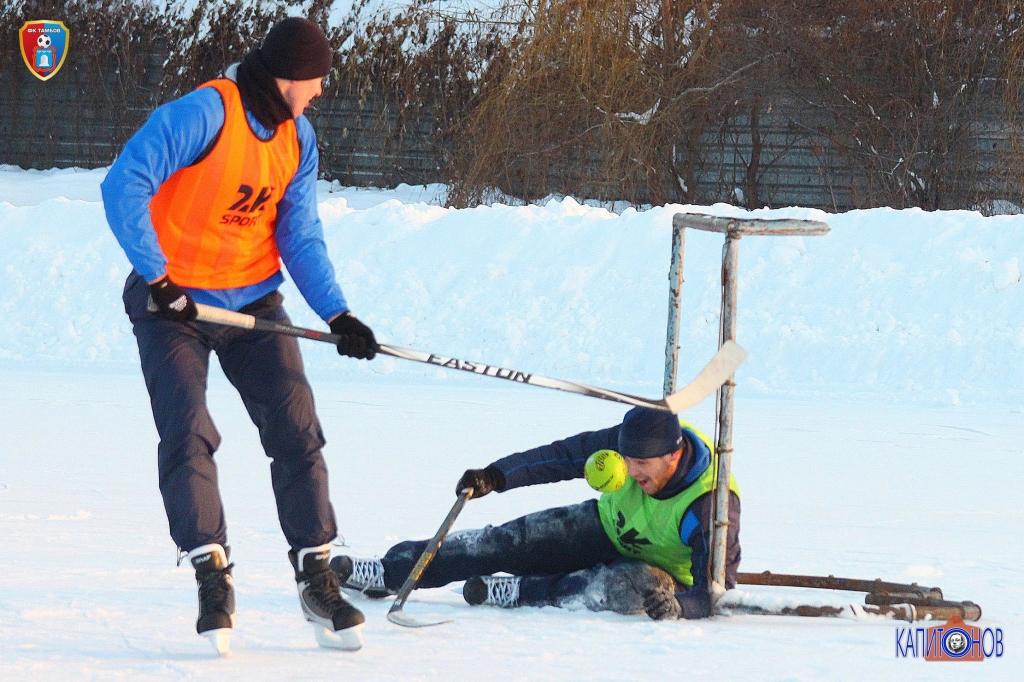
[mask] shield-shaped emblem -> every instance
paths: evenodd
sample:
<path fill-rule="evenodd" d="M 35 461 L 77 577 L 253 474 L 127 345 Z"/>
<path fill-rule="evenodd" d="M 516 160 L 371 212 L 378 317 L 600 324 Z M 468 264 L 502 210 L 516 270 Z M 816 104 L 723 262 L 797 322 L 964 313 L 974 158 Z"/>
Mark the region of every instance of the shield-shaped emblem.
<path fill-rule="evenodd" d="M 45 81 L 51 78 L 59 71 L 67 56 L 69 41 L 69 31 L 62 22 L 48 20 L 26 21 L 19 32 L 19 42 L 23 58 L 30 71 L 39 79 Z"/>

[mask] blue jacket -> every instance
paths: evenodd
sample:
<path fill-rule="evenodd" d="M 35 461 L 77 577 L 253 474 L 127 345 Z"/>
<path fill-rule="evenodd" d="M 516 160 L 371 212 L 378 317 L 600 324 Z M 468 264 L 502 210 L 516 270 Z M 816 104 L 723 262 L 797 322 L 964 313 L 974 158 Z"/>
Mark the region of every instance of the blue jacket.
<path fill-rule="evenodd" d="M 201 88 L 156 109 L 144 125 L 127 143 L 101 185 L 105 211 L 109 225 L 132 265 L 149 282 L 166 275 L 166 258 L 159 245 L 149 210 L 149 203 L 163 182 L 178 170 L 195 162 L 224 126 L 224 108 L 219 94 L 214 88 Z M 349 309 L 328 256 L 316 202 L 318 152 L 313 128 L 304 115 L 295 120 L 301 150 L 299 167 L 277 208 L 276 242 L 284 264 L 308 304 L 325 321 Z M 235 289 L 187 289 L 197 302 L 233 310 L 237 310 L 278 288 L 285 278 L 279 272 L 260 283 Z M 262 140 L 273 136 L 247 109 L 246 114 L 251 128 Z"/>
<path fill-rule="evenodd" d="M 601 449 L 617 450 L 620 424 L 609 428 L 591 432 L 584 432 L 556 442 L 499 459 L 491 465 L 501 471 L 504 476 L 503 491 L 519 487 L 575 479 L 584 477 L 584 465 L 590 454 Z M 710 555 L 710 520 L 712 516 L 714 491 L 698 497 L 680 523 L 681 541 L 692 549 L 693 588 L 677 590 L 676 597 L 681 606 L 683 618 L 703 618 L 711 615 L 712 607 L 708 592 Z M 667 499 L 681 492 L 700 476 L 711 463 L 710 451 L 697 435 L 684 428 L 683 433 L 689 444 L 672 477 L 656 498 Z M 730 493 L 729 516 L 730 525 L 727 541 L 726 588 L 735 587 L 741 553 L 738 537 L 740 525 L 740 502 L 737 495 Z"/>

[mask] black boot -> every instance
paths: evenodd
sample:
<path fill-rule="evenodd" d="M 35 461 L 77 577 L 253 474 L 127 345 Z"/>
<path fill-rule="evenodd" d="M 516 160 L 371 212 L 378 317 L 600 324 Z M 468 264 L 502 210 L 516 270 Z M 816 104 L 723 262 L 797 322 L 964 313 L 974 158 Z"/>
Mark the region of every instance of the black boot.
<path fill-rule="evenodd" d="M 294 569 L 302 611 L 307 621 L 313 623 L 318 643 L 323 647 L 353 650 L 361 648 L 363 641 L 361 631 L 365 619 L 362 613 L 341 596 L 337 574 L 329 567 L 330 545 L 289 551 L 289 558 Z"/>
<path fill-rule="evenodd" d="M 208 637 L 220 656 L 228 655 L 230 646 L 230 631 L 234 624 L 235 604 L 234 586 L 231 571 L 233 564 L 228 563 L 229 548 L 225 548 L 218 544 L 208 544 L 188 552 L 187 557 L 195 570 L 198 589 L 199 613 L 196 626 L 198 634 Z"/>

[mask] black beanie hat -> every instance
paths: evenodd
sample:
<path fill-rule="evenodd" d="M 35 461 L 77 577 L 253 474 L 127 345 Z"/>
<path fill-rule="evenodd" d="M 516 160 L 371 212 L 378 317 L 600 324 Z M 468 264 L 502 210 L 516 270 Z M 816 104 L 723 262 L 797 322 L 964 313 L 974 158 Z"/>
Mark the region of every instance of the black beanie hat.
<path fill-rule="evenodd" d="M 288 17 L 271 28 L 259 50 L 259 54 L 269 73 L 275 77 L 290 80 L 309 80 L 326 76 L 331 69 L 333 52 L 324 32 L 315 23 L 300 17 Z"/>
<path fill-rule="evenodd" d="M 618 450 L 623 456 L 638 459 L 645 459 L 659 457 L 677 451 L 682 445 L 682 432 L 677 416 L 671 413 L 646 407 L 635 407 L 626 414 L 621 425 L 618 438 Z"/>

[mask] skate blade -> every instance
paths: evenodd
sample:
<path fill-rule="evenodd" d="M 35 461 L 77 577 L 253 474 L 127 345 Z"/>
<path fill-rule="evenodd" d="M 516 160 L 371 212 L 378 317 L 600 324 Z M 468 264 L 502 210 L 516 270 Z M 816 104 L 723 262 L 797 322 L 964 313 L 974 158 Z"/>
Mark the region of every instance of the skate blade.
<path fill-rule="evenodd" d="M 227 657 L 230 653 L 230 643 L 231 629 L 227 628 L 221 628 L 212 630 L 202 633 L 211 643 L 220 657 Z"/>
<path fill-rule="evenodd" d="M 420 620 L 409 615 L 401 609 L 396 609 L 388 612 L 387 619 L 391 622 L 397 625 L 410 628 L 420 628 L 429 627 L 451 623 L 455 621 L 450 619 L 442 620 L 428 621 Z"/>
<path fill-rule="evenodd" d="M 321 625 L 317 624 L 313 624 L 316 640 L 321 647 L 348 651 L 357 651 L 363 647 L 362 624 L 358 625 L 338 631 L 332 631 Z"/>

